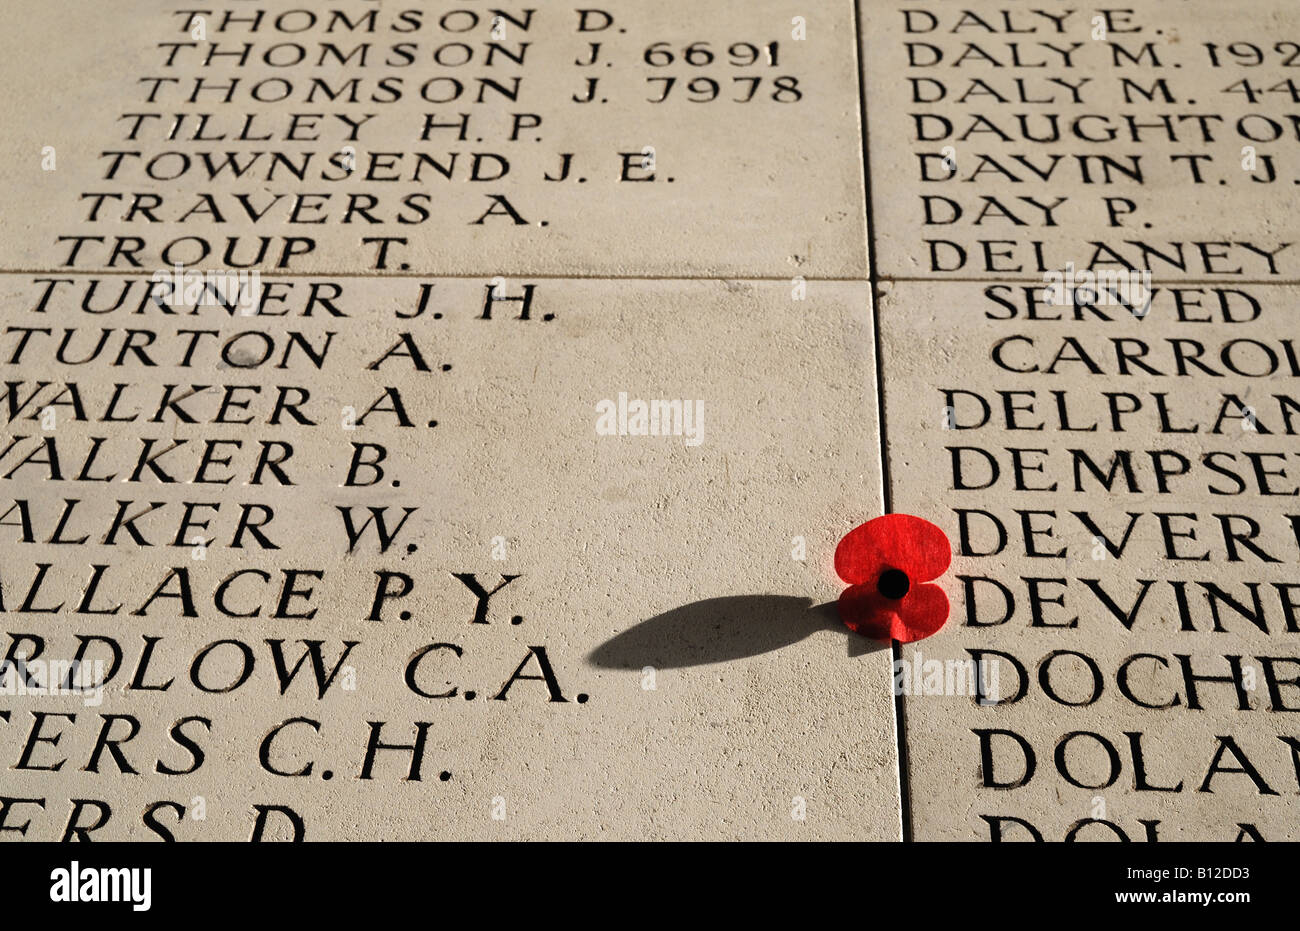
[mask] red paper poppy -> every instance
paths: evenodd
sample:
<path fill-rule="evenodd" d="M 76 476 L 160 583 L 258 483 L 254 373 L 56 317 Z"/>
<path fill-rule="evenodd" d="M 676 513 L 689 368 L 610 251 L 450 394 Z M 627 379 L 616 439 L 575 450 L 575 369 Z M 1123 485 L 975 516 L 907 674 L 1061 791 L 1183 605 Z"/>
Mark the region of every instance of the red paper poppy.
<path fill-rule="evenodd" d="M 852 631 L 875 639 L 911 642 L 934 634 L 945 624 L 950 610 L 947 596 L 939 586 L 927 583 L 943 574 L 951 562 L 951 545 L 942 530 L 934 524 L 912 515 L 889 514 L 871 520 L 850 531 L 838 544 L 835 555 L 835 572 L 851 586 L 842 593 L 838 602 L 839 617 Z"/>

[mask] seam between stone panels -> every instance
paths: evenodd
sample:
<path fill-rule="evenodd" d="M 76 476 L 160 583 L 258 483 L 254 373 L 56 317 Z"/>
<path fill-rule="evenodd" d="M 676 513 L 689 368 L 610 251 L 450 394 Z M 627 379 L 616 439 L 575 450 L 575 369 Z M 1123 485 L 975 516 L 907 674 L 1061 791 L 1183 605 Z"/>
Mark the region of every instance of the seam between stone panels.
<path fill-rule="evenodd" d="M 449 272 L 437 270 L 396 270 L 389 272 L 330 270 L 309 271 L 273 269 L 252 267 L 235 269 L 241 271 L 256 271 L 266 278 L 318 278 L 389 279 L 432 278 L 452 280 L 468 280 L 489 279 L 496 276 L 518 279 L 569 281 L 752 281 L 789 283 L 791 277 L 741 274 L 709 274 L 705 275 L 671 274 L 658 275 L 648 274 L 590 274 L 557 272 L 537 273 L 525 270 L 486 269 L 480 272 Z M 34 268 L 0 269 L 0 275 L 64 275 L 147 276 L 158 270 L 151 267 L 135 268 Z M 868 279 L 860 275 L 845 276 L 813 276 L 809 280 L 814 282 L 868 284 Z M 207 266 L 188 266 L 195 269 Z"/>
<path fill-rule="evenodd" d="M 873 208 L 871 180 L 869 132 L 867 108 L 863 20 L 860 0 L 854 0 L 854 62 L 858 77 L 858 95 L 859 143 L 861 150 L 863 192 L 865 223 L 864 232 L 868 256 L 869 296 L 873 343 L 873 358 L 877 415 L 878 461 L 881 486 L 881 513 L 889 513 L 893 507 L 887 451 L 881 328 L 878 310 L 879 276 L 874 237 Z M 900 836 L 904 843 L 910 843 L 913 838 L 906 744 L 906 717 L 904 699 L 892 686 L 892 671 L 895 667 L 891 663 L 888 687 L 893 695 L 896 774 L 899 805 L 898 811 Z M 896 641 L 891 644 L 891 659 L 897 663 L 901 654 L 901 645 Z"/>
<path fill-rule="evenodd" d="M 1049 283 L 1044 277 L 1027 277 L 1020 275 L 971 277 L 943 276 L 901 276 L 881 275 L 877 280 L 890 283 L 925 283 L 944 282 L 962 284 L 1026 284 L 1043 286 Z M 1190 285 L 1229 285 L 1252 286 L 1285 285 L 1289 286 L 1300 285 L 1300 279 L 1280 279 L 1198 278 L 1172 276 L 1161 280 L 1164 287 L 1176 287 Z"/>
<path fill-rule="evenodd" d="M 682 274 L 640 275 L 561 273 L 536 273 L 528 271 L 494 269 L 468 273 L 433 270 L 406 270 L 380 273 L 337 270 L 301 271 L 273 269 L 249 268 L 238 270 L 253 271 L 270 278 L 334 278 L 394 280 L 425 278 L 452 280 L 478 280 L 501 276 L 505 278 L 564 281 L 619 281 L 790 282 L 789 276 L 747 275 L 686 275 Z M 873 290 L 881 283 L 1023 284 L 1044 285 L 1044 279 L 1011 275 L 976 277 L 872 275 L 867 278 L 858 275 L 842 276 L 812 276 L 807 279 L 814 282 L 858 284 L 870 284 Z M 158 269 L 141 267 L 129 269 L 85 268 L 0 268 L 0 275 L 145 276 Z M 1166 287 L 1197 286 L 1300 286 L 1300 279 L 1171 278 L 1166 279 Z"/>

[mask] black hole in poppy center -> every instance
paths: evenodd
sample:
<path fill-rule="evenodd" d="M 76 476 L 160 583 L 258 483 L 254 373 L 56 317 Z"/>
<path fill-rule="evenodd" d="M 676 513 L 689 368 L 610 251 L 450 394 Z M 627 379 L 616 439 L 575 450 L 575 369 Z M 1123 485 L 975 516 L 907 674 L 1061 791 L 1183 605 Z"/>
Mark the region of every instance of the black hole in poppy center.
<path fill-rule="evenodd" d="M 897 600 L 905 596 L 910 588 L 910 578 L 900 569 L 886 569 L 878 579 L 877 588 L 880 594 L 887 598 Z"/>

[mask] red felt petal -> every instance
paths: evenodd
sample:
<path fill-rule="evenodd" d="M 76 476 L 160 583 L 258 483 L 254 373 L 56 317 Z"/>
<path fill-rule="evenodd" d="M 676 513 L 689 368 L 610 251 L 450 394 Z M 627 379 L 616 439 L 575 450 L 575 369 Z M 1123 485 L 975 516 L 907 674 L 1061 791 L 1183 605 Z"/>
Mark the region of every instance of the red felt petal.
<path fill-rule="evenodd" d="M 889 514 L 868 521 L 848 533 L 838 544 L 835 555 L 835 569 L 841 579 L 853 585 L 874 585 L 882 572 L 889 567 L 903 570 L 914 583 L 932 580 L 943 574 L 951 560 L 951 546 L 946 536 L 939 527 L 918 517 L 904 514 Z"/>
<path fill-rule="evenodd" d="M 892 605 L 896 604 L 878 593 L 873 586 L 855 585 L 844 590 L 838 600 L 838 611 L 841 621 L 851 630 L 857 634 L 879 640 L 891 639 L 893 612 Z"/>
<path fill-rule="evenodd" d="M 950 611 L 949 599 L 943 589 L 936 585 L 924 584 L 914 588 L 898 603 L 900 607 L 892 629 L 892 638 L 904 643 L 916 641 L 932 635 L 944 626 Z"/>
<path fill-rule="evenodd" d="M 838 602 L 839 615 L 843 623 L 856 633 L 873 639 L 912 642 L 930 636 L 943 627 L 949 614 L 949 601 L 943 590 L 937 586 L 928 584 L 915 587 L 901 600 L 888 599 L 875 590 L 874 586 L 860 585 L 851 586 L 842 593 Z"/>

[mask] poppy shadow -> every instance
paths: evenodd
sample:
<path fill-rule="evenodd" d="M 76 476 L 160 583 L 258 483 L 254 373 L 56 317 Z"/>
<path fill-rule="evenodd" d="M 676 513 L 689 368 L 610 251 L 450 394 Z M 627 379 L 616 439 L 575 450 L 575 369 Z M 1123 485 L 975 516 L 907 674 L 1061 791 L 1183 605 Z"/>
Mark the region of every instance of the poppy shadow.
<path fill-rule="evenodd" d="M 794 644 L 821 630 L 840 632 L 846 637 L 850 657 L 890 648 L 888 642 L 873 641 L 849 632 L 839 621 L 836 602 L 814 605 L 810 598 L 778 595 L 745 595 L 703 599 L 653 616 L 620 633 L 598 646 L 587 658 L 594 666 L 611 669 L 682 668 L 755 657 Z"/>

